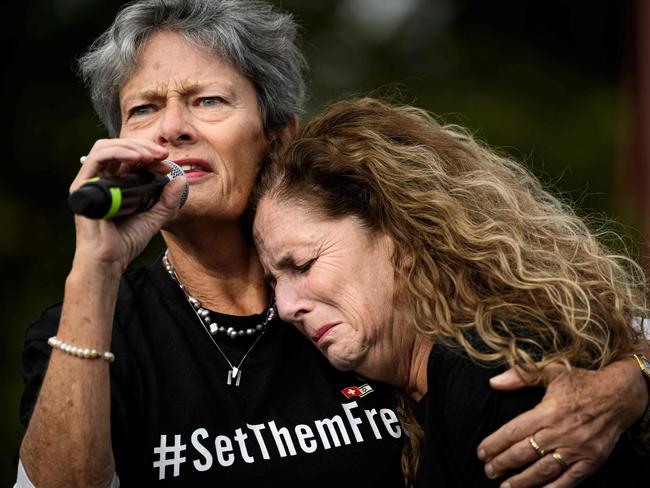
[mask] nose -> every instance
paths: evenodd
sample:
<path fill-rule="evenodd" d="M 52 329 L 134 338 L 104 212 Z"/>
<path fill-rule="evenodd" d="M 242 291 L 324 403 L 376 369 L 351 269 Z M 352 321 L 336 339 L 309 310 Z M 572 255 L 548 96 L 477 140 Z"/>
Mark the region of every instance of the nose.
<path fill-rule="evenodd" d="M 180 100 L 170 100 L 164 108 L 160 121 L 159 129 L 156 142 L 163 146 L 168 145 L 177 146 L 185 144 L 190 144 L 196 141 L 197 137 L 197 133 L 195 128 L 192 123 L 191 116 L 188 110 Z"/>
<path fill-rule="evenodd" d="M 276 305 L 278 313 L 281 319 L 287 322 L 295 324 L 300 322 L 310 309 L 309 302 L 295 285 L 285 280 L 279 279 L 276 283 L 274 288 Z"/>

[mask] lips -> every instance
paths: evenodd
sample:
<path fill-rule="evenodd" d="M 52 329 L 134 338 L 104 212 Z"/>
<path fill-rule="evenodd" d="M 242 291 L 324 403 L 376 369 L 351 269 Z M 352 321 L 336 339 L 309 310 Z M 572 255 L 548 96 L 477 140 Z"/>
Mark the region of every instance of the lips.
<path fill-rule="evenodd" d="M 338 323 L 330 323 L 332 324 L 327 324 L 319 328 L 311 337 L 313 341 L 317 344 L 326 336 L 329 331 L 338 325 Z"/>
<path fill-rule="evenodd" d="M 173 161 L 181 167 L 189 181 L 204 177 L 212 173 L 212 169 L 206 160 L 195 158 L 187 158 Z"/>

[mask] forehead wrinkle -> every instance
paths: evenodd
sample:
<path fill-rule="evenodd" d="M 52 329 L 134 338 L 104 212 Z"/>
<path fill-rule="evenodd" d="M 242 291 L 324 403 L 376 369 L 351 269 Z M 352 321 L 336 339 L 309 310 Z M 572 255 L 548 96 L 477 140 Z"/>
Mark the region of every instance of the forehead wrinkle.
<path fill-rule="evenodd" d="M 186 95 L 190 95 L 195 93 L 205 86 L 205 83 L 201 82 L 197 80 L 187 80 L 186 79 L 175 81 L 178 88 L 173 90 L 181 93 Z"/>
<path fill-rule="evenodd" d="M 188 79 L 177 79 L 169 81 L 163 82 L 160 80 L 154 88 L 144 89 L 134 94 L 135 97 L 151 100 L 166 99 L 170 92 L 176 93 L 182 96 L 190 96 L 199 92 L 209 86 L 215 84 L 215 82 L 204 81 Z M 224 83 L 229 91 L 231 83 Z"/>
<path fill-rule="evenodd" d="M 201 83 L 197 81 L 183 80 L 174 80 L 172 83 L 168 82 L 160 82 L 155 88 L 146 90 L 141 93 L 144 98 L 155 99 L 162 99 L 167 97 L 170 92 L 178 93 L 182 96 L 192 95 L 199 91 L 202 87 Z M 173 85 L 172 89 L 169 85 Z"/>
<path fill-rule="evenodd" d="M 283 251 L 281 256 L 277 260 L 272 260 L 271 253 L 266 244 L 262 236 L 255 227 L 253 231 L 253 236 L 257 248 L 261 258 L 269 261 L 269 267 L 276 269 L 280 269 L 284 266 L 285 267 L 291 262 L 291 258 L 289 254 L 285 251 Z"/>
<path fill-rule="evenodd" d="M 274 268 L 280 270 L 290 268 L 296 265 L 296 260 L 294 252 L 298 254 L 298 262 L 304 258 L 303 254 L 309 257 L 314 257 L 322 254 L 326 247 L 323 243 L 319 243 L 316 247 L 312 242 L 308 244 L 303 244 L 301 249 L 299 244 L 299 249 L 291 249 L 283 251 L 279 258 L 274 262 Z"/>

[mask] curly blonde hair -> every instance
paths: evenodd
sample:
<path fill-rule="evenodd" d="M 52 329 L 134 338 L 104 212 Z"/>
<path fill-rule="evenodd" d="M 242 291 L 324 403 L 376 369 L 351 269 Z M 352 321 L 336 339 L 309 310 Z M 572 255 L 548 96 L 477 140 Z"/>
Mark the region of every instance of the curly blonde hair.
<path fill-rule="evenodd" d="M 632 351 L 641 338 L 631 325 L 632 318 L 646 316 L 645 279 L 641 268 L 626 256 L 610 253 L 571 208 L 552 195 L 522 165 L 483 146 L 461 127 L 441 125 L 425 111 L 409 106 L 395 106 L 371 98 L 336 102 L 306 125 L 295 140 L 276 154 L 260 176 L 254 202 L 266 195 L 303 204 L 330 218 L 357 216 L 369 229 L 388 234 L 396 244 L 393 260 L 397 283 L 396 302 L 404 311 L 408 325 L 433 341 L 445 340 L 464 349 L 470 358 L 480 363 L 501 364 L 537 371 L 552 362 L 597 369 Z"/>

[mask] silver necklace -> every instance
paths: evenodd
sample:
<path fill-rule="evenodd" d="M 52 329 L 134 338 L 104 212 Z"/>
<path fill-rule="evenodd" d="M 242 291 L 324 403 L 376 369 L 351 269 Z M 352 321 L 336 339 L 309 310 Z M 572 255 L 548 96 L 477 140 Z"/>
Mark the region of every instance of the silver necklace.
<path fill-rule="evenodd" d="M 202 322 L 208 328 L 210 335 L 224 334 L 231 339 L 235 339 L 246 336 L 251 336 L 261 332 L 272 318 L 275 316 L 275 311 L 273 301 L 269 307 L 264 322 L 258 324 L 254 327 L 238 330 L 231 326 L 220 325 L 212 317 L 209 310 L 203 308 L 199 300 L 191 296 L 179 279 L 169 259 L 168 250 L 166 250 L 162 259 L 165 268 L 172 278 L 179 286 L 184 293 L 188 301 Z"/>
<path fill-rule="evenodd" d="M 245 360 L 249 354 L 259 341 L 276 314 L 274 297 L 272 298 L 266 313 L 265 319 L 263 323 L 259 324 L 254 328 L 236 331 L 231 327 L 227 328 L 218 326 L 216 322 L 212 322 L 208 310 L 203 308 L 198 300 L 189 294 L 178 277 L 169 259 L 168 250 L 166 250 L 162 259 L 165 268 L 175 282 L 179 285 L 192 309 L 212 342 L 229 366 L 227 378 L 227 384 L 231 386 L 234 381 L 236 387 L 240 385 L 242 371 L 241 367 Z M 255 333 L 259 334 L 253 343 L 246 352 L 236 366 L 232 363 L 215 340 L 213 336 L 219 332 L 225 332 L 231 339 L 245 335 L 250 336 L 254 335 Z"/>

